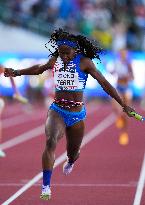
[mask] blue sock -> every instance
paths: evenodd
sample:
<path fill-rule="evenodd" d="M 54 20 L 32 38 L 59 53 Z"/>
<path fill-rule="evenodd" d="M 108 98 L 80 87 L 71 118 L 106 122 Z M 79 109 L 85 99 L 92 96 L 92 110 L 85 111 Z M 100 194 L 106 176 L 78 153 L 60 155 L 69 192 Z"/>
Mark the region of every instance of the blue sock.
<path fill-rule="evenodd" d="M 49 185 L 50 187 L 51 174 L 52 176 L 52 170 L 43 170 L 43 185 L 45 186 Z"/>

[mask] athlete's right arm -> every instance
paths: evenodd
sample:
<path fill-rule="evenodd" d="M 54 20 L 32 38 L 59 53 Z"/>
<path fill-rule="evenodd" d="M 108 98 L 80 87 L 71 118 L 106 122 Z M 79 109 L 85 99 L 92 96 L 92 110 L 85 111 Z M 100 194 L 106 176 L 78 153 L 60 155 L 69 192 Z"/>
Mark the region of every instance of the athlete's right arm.
<path fill-rule="evenodd" d="M 54 65 L 56 60 L 56 57 L 51 57 L 53 58 L 50 58 L 48 62 L 46 64 L 42 64 L 34 65 L 28 68 L 19 70 L 15 70 L 11 68 L 4 68 L 4 76 L 6 77 L 10 77 L 10 76 L 14 77 L 24 75 L 37 75 L 41 74 L 45 71 L 53 68 Z"/>

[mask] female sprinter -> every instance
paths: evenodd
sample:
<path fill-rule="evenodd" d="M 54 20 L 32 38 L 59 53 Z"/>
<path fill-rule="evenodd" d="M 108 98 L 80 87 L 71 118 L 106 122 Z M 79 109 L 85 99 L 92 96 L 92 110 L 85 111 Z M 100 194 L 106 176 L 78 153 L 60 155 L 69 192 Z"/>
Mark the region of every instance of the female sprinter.
<path fill-rule="evenodd" d="M 130 82 L 134 79 L 133 74 L 131 63 L 129 62 L 128 53 L 127 49 L 124 48 L 118 51 L 118 58 L 115 62 L 114 64 L 113 75 L 114 73 L 117 77 L 117 90 L 120 95 L 125 103 L 129 105 L 131 104 L 132 100 L 132 92 L 130 88 Z M 120 106 L 119 107 L 117 102 L 112 99 L 113 108 L 117 116 L 116 124 L 117 128 L 119 128 L 121 132 L 119 138 L 119 143 L 122 145 L 126 145 L 129 143 L 128 130 L 128 120 L 126 114 L 121 111 Z"/>
<path fill-rule="evenodd" d="M 42 157 L 43 179 L 42 192 L 40 198 L 47 200 L 51 197 L 50 181 L 54 164 L 55 158 L 55 152 L 56 146 L 60 138 L 65 134 L 66 136 L 67 161 L 64 163 L 63 170 L 64 174 L 68 174 L 73 170 L 74 162 L 78 159 L 80 152 L 80 148 L 81 144 L 84 134 L 84 120 L 86 116 L 86 112 L 85 107 L 83 101 L 83 91 L 85 88 L 86 81 L 89 74 L 99 82 L 99 83 L 106 92 L 119 103 L 125 113 L 126 112 L 129 116 L 129 112 L 133 110 L 132 108 L 128 107 L 120 97 L 117 92 L 96 68 L 92 61 L 93 58 L 99 58 L 100 50 L 94 45 L 86 37 L 79 35 L 74 35 L 59 29 L 54 32 L 51 36 L 50 42 L 54 43 L 57 46 L 55 51 L 50 59 L 46 64 L 42 65 L 35 65 L 31 67 L 25 69 L 19 70 L 15 70 L 11 68 L 5 68 L 5 77 L 13 76 L 14 77 L 22 75 L 38 75 L 49 69 L 53 69 L 54 80 L 55 86 L 55 96 L 54 101 L 51 105 L 48 111 L 48 115 L 46 121 L 45 131 L 46 137 L 46 145 Z"/>

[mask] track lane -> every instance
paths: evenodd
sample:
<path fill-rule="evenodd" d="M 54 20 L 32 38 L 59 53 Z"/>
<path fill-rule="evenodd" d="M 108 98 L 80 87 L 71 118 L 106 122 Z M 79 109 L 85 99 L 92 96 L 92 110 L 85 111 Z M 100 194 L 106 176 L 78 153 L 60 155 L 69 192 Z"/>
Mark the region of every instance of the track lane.
<path fill-rule="evenodd" d="M 134 119 L 130 125 L 130 129 L 133 131 L 130 134 L 130 144 L 127 146 L 120 146 L 118 143 L 118 130 L 113 126 L 107 129 L 103 134 L 96 138 L 85 147 L 82 149 L 81 156 L 71 176 L 65 177 L 62 175 L 62 171 L 60 167 L 57 167 L 54 177 L 53 184 L 54 182 L 53 193 L 53 200 L 48 204 L 61 204 L 65 205 L 70 204 L 81 205 L 79 204 L 94 205 L 98 204 L 105 205 L 133 205 L 134 198 L 137 186 L 138 179 L 140 174 L 142 162 L 144 151 L 144 144 L 142 143 L 144 138 L 144 134 L 142 132 L 140 135 L 140 140 L 136 134 L 145 125 L 141 124 L 137 129 Z M 141 200 L 141 205 L 145 203 L 143 194 Z M 59 184 L 56 188 L 55 184 Z"/>
<path fill-rule="evenodd" d="M 8 180 L 6 175 L 6 179 L 4 176 L 3 178 L 3 184 L 4 182 L 8 183 L 9 179 L 14 179 L 16 178 L 16 183 L 20 183 L 19 179 L 28 180 L 30 176 L 31 179 L 34 170 L 36 174 L 36 166 L 40 165 L 39 166 L 40 169 L 41 160 L 40 157 L 42 150 L 42 146 L 40 152 L 40 145 L 42 145 L 42 139 L 38 139 L 40 138 L 33 140 L 28 141 L 30 142 L 28 143 L 23 143 L 23 144 L 11 149 L 9 149 L 7 153 L 8 157 L 8 161 L 12 164 L 12 161 L 15 160 L 15 165 L 14 163 L 11 167 L 12 172 L 10 173 L 9 174 L 9 178 Z M 21 171 L 21 172 L 17 174 L 17 178 L 13 175 L 15 171 L 16 170 L 20 167 L 24 167 L 25 163 L 26 164 L 28 165 L 25 168 L 29 169 L 27 171 L 27 178 L 23 178 L 23 176 L 26 176 L 26 169 L 22 170 Z M 62 146 L 63 143 L 61 142 L 58 148 L 57 155 L 57 156 L 65 150 L 65 146 L 64 145 Z M 92 117 L 93 114 L 94 116 L 94 111 L 87 120 L 89 123 L 90 124 Z M 24 147 L 27 149 L 27 153 L 29 156 L 29 158 L 27 157 L 25 152 Z M 6 164 L 3 165 L 4 169 L 5 170 L 9 169 L 8 168 Z M 32 146 L 33 147 L 34 153 L 30 154 L 32 150 Z M 19 156 L 17 157 L 16 158 L 17 154 L 15 153 L 19 153 Z M 35 153 L 39 153 L 39 154 L 34 156 Z M 39 151 L 35 150 L 39 147 Z M 15 181 L 13 181 L 11 180 L 9 181 L 13 183 Z M 13 189 L 10 191 L 14 191 L 14 186 Z M 104 111 L 104 117 L 106 113 Z M 33 160 L 34 164 L 33 165 L 32 162 Z M 17 164 L 18 166 L 17 168 L 16 166 Z M 90 121 L 90 122 L 88 121 L 89 119 Z M 89 129 L 87 128 L 86 128 L 87 130 Z M 33 166 L 31 166 L 32 163 Z M 4 175 L 6 174 L 4 173 L 3 173 Z M 30 157 L 33 156 L 32 158 Z M 7 194 L 8 196 L 8 191 Z M 63 150 L 62 148 L 63 146 Z M 23 162 L 22 160 L 23 158 Z M 108 114 L 108 111 L 107 112 Z M 94 123 L 95 125 L 95 122 Z M 44 141 L 43 142 L 44 144 Z M 32 170 L 33 168 L 33 171 Z M 13 171 L 14 169 L 14 172 Z"/>
<path fill-rule="evenodd" d="M 79 204 L 94 205 L 98 204 L 105 205 L 132 205 L 140 172 L 144 147 L 143 140 L 143 131 L 140 137 L 138 137 L 140 130 L 144 130 L 144 125 L 131 119 L 131 124 L 129 130 L 131 134 L 130 139 L 130 143 L 127 147 L 123 147 L 118 144 L 118 137 L 117 139 L 118 131 L 113 125 L 105 132 L 82 149 L 80 158 L 71 176 L 65 178 L 62 174 L 62 167 L 60 166 L 54 171 L 52 188 L 53 192 L 53 200 L 49 202 L 50 205 L 61 204 L 70 204 L 81 205 Z M 34 204 L 45 204 L 45 202 L 40 201 L 38 198 L 40 191 L 40 183 L 34 186 L 12 203 L 15 205 L 20 204 L 25 205 Z M 24 159 L 23 162 L 19 161 L 15 163 L 22 167 L 26 164 L 25 174 L 28 178 L 23 179 L 21 175 L 18 174 L 18 178 L 22 179 L 21 183 L 27 182 L 36 172 L 36 166 L 40 168 L 41 159 L 36 157 L 36 160 L 33 154 L 30 158 L 30 163 L 28 159 Z M 98 123 L 100 117 L 105 109 L 109 114 L 108 106 L 103 109 L 98 110 L 96 114 L 97 118 L 92 120 L 91 115 L 87 120 L 87 129 L 91 129 L 91 127 Z M 29 155 L 29 150 L 39 145 L 40 146 L 38 150 L 39 156 L 43 146 L 42 139 L 29 141 L 30 146 L 27 150 Z M 23 149 L 20 145 L 14 149 L 7 150 L 10 154 L 16 156 L 15 151 L 18 153 Z M 57 157 L 64 149 L 64 142 L 62 140 L 57 153 Z M 26 170 L 34 159 L 38 162 L 33 164 L 33 170 Z M 21 145 L 26 148 L 28 147 L 28 143 Z M 141 201 L 141 205 L 144 203 L 144 195 Z M 11 187 L 10 191 L 14 190 L 14 186 Z M 93 171 L 97 169 L 97 174 Z M 94 157 L 93 153 L 97 153 Z M 92 168 L 88 170 L 88 166 Z M 17 186 L 15 190 L 19 190 Z M 21 182 L 18 179 L 18 184 Z M 36 147 L 34 151 L 37 152 Z M 95 160 L 96 164 L 93 164 Z M 94 112 L 93 119 L 95 114 Z"/>

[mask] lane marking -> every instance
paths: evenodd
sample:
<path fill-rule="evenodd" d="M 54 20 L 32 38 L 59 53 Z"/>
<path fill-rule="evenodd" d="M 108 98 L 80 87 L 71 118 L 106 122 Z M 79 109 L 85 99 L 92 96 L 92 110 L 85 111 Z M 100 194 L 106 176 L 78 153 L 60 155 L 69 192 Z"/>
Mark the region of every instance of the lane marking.
<path fill-rule="evenodd" d="M 36 137 L 41 136 L 39 135 L 44 134 L 45 127 L 45 123 L 44 123 L 38 127 L 35 128 L 28 131 L 13 138 L 1 144 L 0 143 L 0 148 L 3 150 L 5 150 L 9 148 L 13 147 L 19 144 L 29 140 Z M 99 107 L 97 107 L 94 109 L 95 108 L 88 110 L 88 112 L 87 116 L 91 114 L 99 109 Z"/>
<path fill-rule="evenodd" d="M 136 191 L 135 198 L 133 204 L 134 205 L 140 205 L 143 191 L 145 184 L 145 155 L 144 153 L 144 157 L 141 170 L 140 175 L 138 182 L 137 188 Z"/>
<path fill-rule="evenodd" d="M 88 143 L 93 139 L 95 138 L 103 131 L 113 124 L 115 120 L 115 115 L 113 114 L 111 114 L 108 116 L 96 126 L 88 133 L 84 136 L 84 139 L 82 143 L 82 147 L 86 145 Z M 27 183 L 14 194 L 7 200 L 0 205 L 7 205 L 9 204 L 17 198 L 23 193 L 27 190 L 42 178 L 42 172 L 39 173 Z M 64 161 L 65 161 L 66 157 L 66 152 L 65 152 L 59 156 L 56 160 L 54 165 L 54 169 L 55 168 L 59 165 Z"/>
<path fill-rule="evenodd" d="M 41 135 L 43 132 L 44 134 L 44 124 L 40 125 L 42 126 L 37 127 L 26 132 L 20 135 L 19 135 L 16 137 L 1 144 L 0 147 L 2 150 L 6 150 L 7 149 L 15 146 L 31 139 Z"/>
<path fill-rule="evenodd" d="M 44 117 L 40 115 L 36 116 L 38 117 L 34 116 L 34 117 L 28 115 L 20 114 L 20 115 L 13 117 L 3 120 L 2 121 L 2 129 L 8 128 L 14 126 L 21 124 L 25 122 L 27 122 L 31 120 L 32 121 L 38 120 Z"/>
<path fill-rule="evenodd" d="M 18 119 L 24 117 L 24 113 L 23 115 L 22 113 L 11 117 L 5 118 L 1 120 L 3 124 L 9 123 L 14 120 L 15 121 L 18 117 Z"/>

